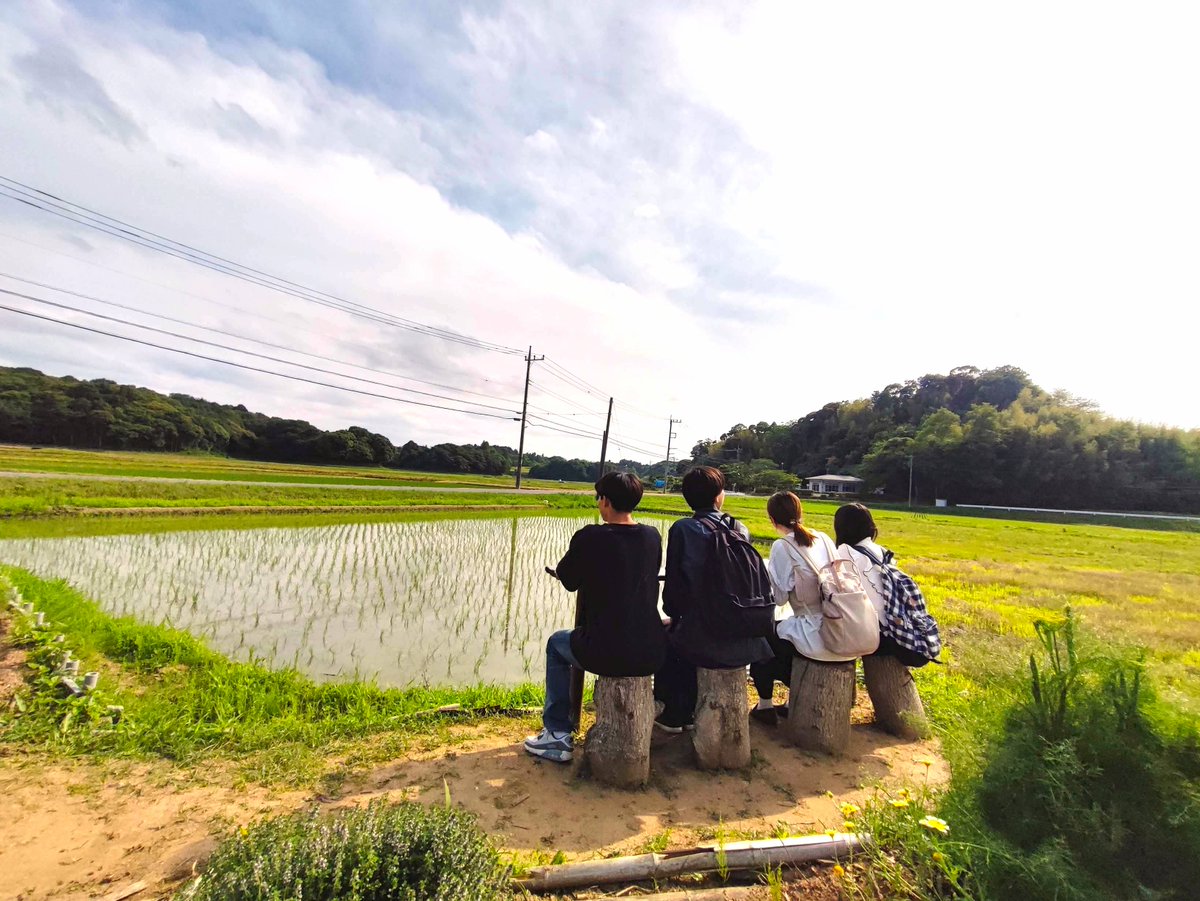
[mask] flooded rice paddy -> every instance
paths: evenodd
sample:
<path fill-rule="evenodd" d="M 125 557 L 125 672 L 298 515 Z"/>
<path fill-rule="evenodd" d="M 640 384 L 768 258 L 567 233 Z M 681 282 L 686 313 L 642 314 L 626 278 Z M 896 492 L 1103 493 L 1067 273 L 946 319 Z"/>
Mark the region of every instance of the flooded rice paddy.
<path fill-rule="evenodd" d="M 257 658 L 277 666 L 292 666 L 316 679 L 376 678 L 381 685 L 461 685 L 481 682 L 513 684 L 542 678 L 545 639 L 551 631 L 573 625 L 574 597 L 543 571 L 561 558 L 572 533 L 595 518 L 526 516 L 509 518 L 363 523 L 318 527 L 176 532 L 92 537 L 0 541 L 0 561 L 32 570 L 40 576 L 65 579 L 108 611 L 186 630 L 235 659 Z M 641 520 L 665 530 L 670 520 L 647 518 Z"/>

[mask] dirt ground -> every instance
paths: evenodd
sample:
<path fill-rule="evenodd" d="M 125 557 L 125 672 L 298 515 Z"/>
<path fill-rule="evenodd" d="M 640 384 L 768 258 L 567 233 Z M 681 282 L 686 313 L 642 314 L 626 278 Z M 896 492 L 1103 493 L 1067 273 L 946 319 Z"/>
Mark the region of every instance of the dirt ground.
<path fill-rule="evenodd" d="M 605 788 L 581 776 L 578 762 L 566 765 L 532 759 L 520 748 L 529 724 L 515 720 L 496 719 L 455 727 L 454 742 L 360 772 L 342 783 L 336 795 L 238 785 L 235 766 L 176 767 L 165 762 L 49 762 L 35 755 L 0 756 L 0 899 L 103 899 L 136 882 L 147 883 L 136 899 L 164 898 L 199 868 L 221 835 L 260 816 L 315 805 L 330 809 L 383 797 L 442 804 L 447 785 L 453 802 L 477 815 L 482 826 L 506 849 L 522 854 L 563 852 L 567 859 L 646 851 L 652 838 L 678 849 L 712 838 L 719 825 L 733 839 L 783 829 L 794 835 L 841 826 L 840 803 L 865 798 L 877 783 L 942 783 L 949 775 L 932 742 L 902 742 L 870 727 L 871 712 L 865 701 L 855 708 L 850 753 L 840 760 L 810 755 L 787 745 L 780 730 L 752 724 L 753 765 L 744 773 L 704 774 L 693 766 L 689 735 L 654 735 L 651 785 L 633 792 Z M 0 641 L 0 704 L 6 703 L 21 656 Z M 928 769 L 919 759 L 935 760 Z"/>

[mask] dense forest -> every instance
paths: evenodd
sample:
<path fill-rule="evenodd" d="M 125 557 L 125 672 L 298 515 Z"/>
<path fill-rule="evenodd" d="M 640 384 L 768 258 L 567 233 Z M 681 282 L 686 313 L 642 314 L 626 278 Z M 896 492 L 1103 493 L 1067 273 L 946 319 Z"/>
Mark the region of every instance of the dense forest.
<path fill-rule="evenodd" d="M 356 426 L 336 431 L 324 431 L 305 421 L 279 418 L 249 411 L 243 406 L 222 405 L 180 394 L 168 395 L 103 379 L 86 381 L 48 376 L 32 369 L 0 367 L 0 442 L 106 449 L 170 451 L 200 450 L 254 460 L 299 463 L 374 465 L 426 471 L 501 474 L 509 472 L 516 461 L 515 449 L 484 444 L 422 446 L 411 441 L 397 448 L 387 437 Z M 546 458 L 526 453 L 526 459 L 536 463 Z"/>
<path fill-rule="evenodd" d="M 1200 430 L 1186 431 L 1117 420 L 1099 413 L 1093 404 L 1061 392 L 1049 393 L 1034 384 L 1022 369 L 1006 366 L 988 370 L 965 367 L 887 386 L 864 399 L 830 403 L 791 423 L 736 424 L 717 439 L 696 443 L 690 461 L 718 464 L 732 480 L 754 486 L 756 470 L 774 480 L 784 473 L 806 477 L 826 473 L 858 475 L 866 480 L 866 491 L 880 489 L 893 498 L 907 495 L 910 460 L 916 497 L 923 504 L 940 497 L 956 503 L 1200 513 Z"/>

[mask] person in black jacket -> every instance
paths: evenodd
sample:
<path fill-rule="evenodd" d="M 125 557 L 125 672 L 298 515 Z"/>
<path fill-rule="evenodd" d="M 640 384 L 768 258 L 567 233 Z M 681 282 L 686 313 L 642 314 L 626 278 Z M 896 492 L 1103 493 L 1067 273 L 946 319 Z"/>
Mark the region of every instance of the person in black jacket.
<path fill-rule="evenodd" d="M 654 527 L 636 524 L 631 515 L 643 496 L 643 485 L 636 475 L 615 472 L 603 475 L 595 486 L 597 503 L 603 524 L 585 526 L 573 535 L 567 552 L 554 571 L 566 590 L 579 592 L 577 602 L 582 613 L 582 623 L 577 629 L 554 632 L 547 641 L 546 690 L 542 733 L 525 740 L 524 748 L 532 755 L 565 763 L 573 757 L 573 732 L 578 724 L 572 721 L 569 697 L 572 667 L 605 676 L 649 676 L 662 667 L 666 645 L 663 625 L 658 612 L 658 574 L 662 557 L 660 534 Z"/>
<path fill-rule="evenodd" d="M 675 522 L 669 531 L 662 610 L 669 619 L 668 649 L 664 666 L 655 678 L 655 697 L 664 707 L 654 723 L 658 728 L 675 733 L 692 727 L 697 696 L 696 667 L 721 669 L 742 667 L 774 657 L 766 638 L 734 638 L 713 632 L 698 614 L 699 595 L 703 588 L 706 568 L 715 546 L 712 534 L 699 519 L 706 518 L 732 528 L 749 538 L 747 527 L 720 511 L 724 498 L 724 477 L 718 469 L 700 465 L 688 471 L 682 481 L 682 494 L 694 513 L 693 517 Z"/>

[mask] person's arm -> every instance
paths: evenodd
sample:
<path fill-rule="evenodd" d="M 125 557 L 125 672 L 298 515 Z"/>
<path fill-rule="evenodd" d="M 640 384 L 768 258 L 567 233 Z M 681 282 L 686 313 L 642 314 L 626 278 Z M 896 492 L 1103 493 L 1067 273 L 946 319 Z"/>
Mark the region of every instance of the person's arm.
<path fill-rule="evenodd" d="M 662 597 L 664 613 L 669 617 L 673 618 L 686 611 L 686 591 L 682 566 L 683 556 L 683 543 L 685 539 L 682 523 L 678 522 L 669 529 L 666 556 L 665 578 Z"/>
<path fill-rule="evenodd" d="M 555 569 L 557 575 L 560 581 L 568 591 L 577 591 L 583 583 L 587 566 L 587 547 L 588 543 L 584 536 L 587 527 L 575 533 L 572 537 L 568 550 Z"/>
<path fill-rule="evenodd" d="M 792 558 L 784 539 L 778 539 L 773 543 L 767 564 L 767 568 L 772 588 L 773 600 L 778 607 L 788 604 L 789 594 L 795 586 L 795 577 Z"/>

